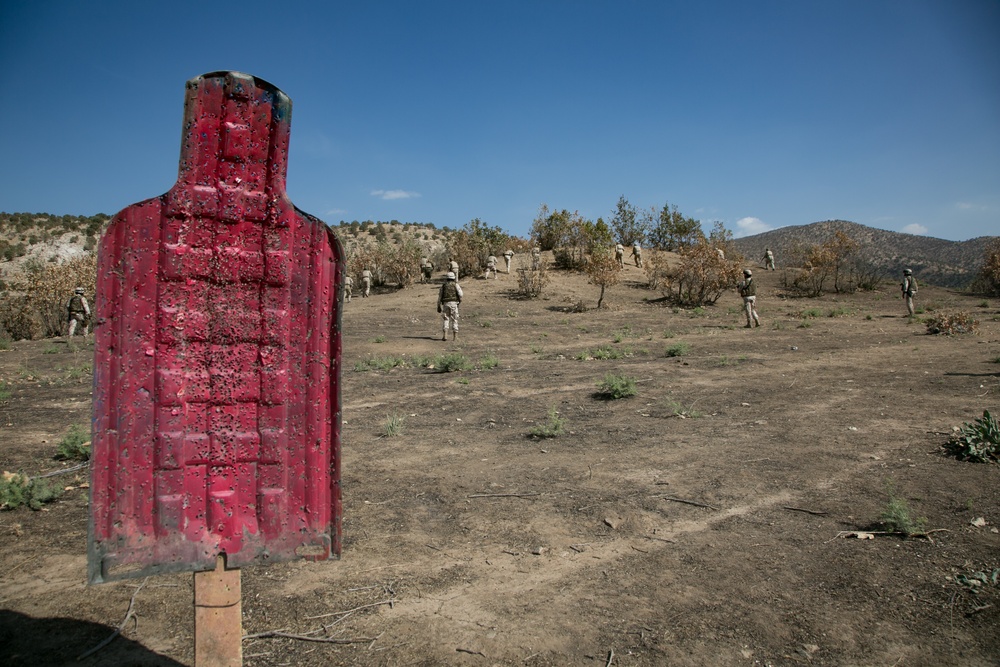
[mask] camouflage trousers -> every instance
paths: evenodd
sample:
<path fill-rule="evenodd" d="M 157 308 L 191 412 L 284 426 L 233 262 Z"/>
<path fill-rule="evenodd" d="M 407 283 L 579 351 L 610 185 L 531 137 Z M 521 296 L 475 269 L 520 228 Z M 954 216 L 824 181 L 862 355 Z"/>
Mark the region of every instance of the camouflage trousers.
<path fill-rule="evenodd" d="M 915 313 L 914 306 L 913 294 L 909 293 L 904 293 L 904 298 L 906 305 L 908 316 L 912 317 Z"/>
<path fill-rule="evenodd" d="M 362 294 L 363 297 L 367 297 L 370 295 L 371 283 L 370 278 L 362 278 L 362 285 L 363 289 Z"/>
<path fill-rule="evenodd" d="M 506 267 L 506 273 L 510 274 L 511 262 L 511 258 L 509 258 L 505 257 L 504 259 Z"/>
<path fill-rule="evenodd" d="M 459 303 L 452 301 L 442 303 L 442 309 L 441 314 L 443 322 L 443 330 L 446 334 L 450 328 L 457 333 L 459 328 L 458 324 L 459 318 Z"/>
<path fill-rule="evenodd" d="M 86 317 L 84 313 L 70 313 L 68 319 L 68 336 L 70 337 L 74 336 L 78 325 L 82 325 L 82 332 L 85 338 L 88 332 L 87 329 Z"/>
<path fill-rule="evenodd" d="M 760 326 L 758 314 L 755 308 L 756 296 L 749 296 L 747 297 L 743 297 L 744 303 L 744 313 L 746 317 L 746 327 L 750 327 L 753 325 Z"/>

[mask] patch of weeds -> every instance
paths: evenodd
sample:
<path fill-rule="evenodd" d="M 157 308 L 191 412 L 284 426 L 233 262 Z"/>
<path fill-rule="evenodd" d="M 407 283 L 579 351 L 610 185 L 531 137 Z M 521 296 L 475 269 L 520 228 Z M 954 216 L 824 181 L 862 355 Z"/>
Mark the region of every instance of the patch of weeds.
<path fill-rule="evenodd" d="M 977 332 L 979 322 L 972 316 L 968 313 L 960 312 L 943 314 L 925 319 L 928 334 L 937 335 L 946 335 L 973 334 Z"/>
<path fill-rule="evenodd" d="M 831 318 L 835 317 L 851 315 L 854 312 L 844 307 L 839 307 L 831 310 L 826 315 Z"/>
<path fill-rule="evenodd" d="M 677 335 L 671 330 L 667 330 L 663 332 L 663 337 L 668 339 L 673 338 Z"/>
<path fill-rule="evenodd" d="M 479 359 L 478 367 L 482 370 L 489 370 L 495 368 L 499 365 L 500 361 L 499 357 L 493 351 L 488 351 Z"/>
<path fill-rule="evenodd" d="M 990 304 L 987 300 L 982 300 L 978 305 L 979 308 L 988 308 Z"/>
<path fill-rule="evenodd" d="M 386 420 L 383 425 L 383 435 L 386 437 L 395 437 L 401 435 L 404 430 L 405 416 L 397 413 L 394 413 L 386 416 Z"/>
<path fill-rule="evenodd" d="M 546 421 L 537 425 L 530 430 L 529 435 L 540 438 L 553 438 L 559 436 L 563 432 L 565 424 L 565 420 L 561 418 L 555 406 L 554 405 L 549 408 Z"/>
<path fill-rule="evenodd" d="M 534 354 L 540 354 L 542 351 L 541 347 L 537 345 L 532 344 L 530 347 L 530 351 Z"/>
<path fill-rule="evenodd" d="M 694 402 L 687 408 L 682 403 L 672 400 L 668 402 L 667 407 L 671 412 L 673 416 L 684 419 L 689 418 L 700 418 L 702 414 L 694 409 Z"/>
<path fill-rule="evenodd" d="M 515 318 L 518 316 L 517 312 L 509 309 L 506 311 L 504 316 L 508 318 Z"/>
<path fill-rule="evenodd" d="M 635 378 L 630 376 L 608 373 L 601 382 L 597 383 L 598 393 L 601 397 L 611 400 L 615 400 L 633 396 L 638 393 Z"/>
<path fill-rule="evenodd" d="M 74 424 L 58 444 L 55 458 L 59 460 L 68 460 L 87 461 L 90 457 L 90 434 L 82 425 Z"/>
<path fill-rule="evenodd" d="M 692 316 L 699 317 L 704 316 L 706 312 L 704 308 L 700 306 L 697 306 L 691 310 Z"/>
<path fill-rule="evenodd" d="M 589 360 L 594 359 L 598 360 L 617 359 L 621 358 L 625 356 L 623 351 L 612 347 L 609 345 L 602 345 L 595 349 L 582 352 L 577 355 L 577 360 Z"/>
<path fill-rule="evenodd" d="M 669 358 L 672 357 L 677 357 L 686 355 L 690 349 L 690 344 L 683 342 L 679 342 L 668 346 L 665 351 L 664 356 Z"/>
<path fill-rule="evenodd" d="M 948 442 L 944 446 L 946 451 L 960 460 L 983 463 L 1000 463 L 1000 423 L 992 416 L 988 410 L 984 410 L 982 417 L 971 422 L 965 422 Z"/>
<path fill-rule="evenodd" d="M 383 343 L 387 340 L 384 336 L 380 335 L 376 337 L 375 337 L 373 341 L 375 343 Z"/>
<path fill-rule="evenodd" d="M 867 314 L 865 318 L 866 320 L 871 321 L 873 318 L 871 314 Z"/>
<path fill-rule="evenodd" d="M 1000 584 L 1000 568 L 996 568 L 989 574 L 983 571 L 979 571 L 968 574 L 958 574 L 954 577 L 956 582 L 968 588 L 972 593 L 977 594 L 982 587 L 990 584 L 994 586 Z"/>
<path fill-rule="evenodd" d="M 377 370 L 386 371 L 398 367 L 404 367 L 408 364 L 402 356 L 395 356 L 391 355 L 384 357 L 372 357 L 356 362 L 354 369 L 355 372 L 365 372 L 371 370 Z"/>
<path fill-rule="evenodd" d="M 797 328 L 809 328 L 812 326 L 812 322 L 810 320 L 806 319 L 807 320 L 802 320 L 799 324 Z"/>
<path fill-rule="evenodd" d="M 777 320 L 772 322 L 771 327 L 774 330 L 781 330 L 783 329 L 783 325 L 779 320 L 778 322 Z"/>
<path fill-rule="evenodd" d="M 457 381 L 457 383 L 465 385 L 468 385 L 470 382 L 469 378 L 465 377 L 460 377 Z"/>
<path fill-rule="evenodd" d="M 0 336 L 0 351 L 7 351 L 11 349 L 12 343 L 11 339 L 5 336 Z"/>
<path fill-rule="evenodd" d="M 44 348 L 42 352 L 44 354 L 56 354 L 60 353 L 60 347 L 53 345 L 51 345 Z"/>
<path fill-rule="evenodd" d="M 88 362 L 79 366 L 74 366 L 67 368 L 65 378 L 68 380 L 81 380 L 92 375 L 92 366 Z"/>
<path fill-rule="evenodd" d="M 9 385 L 4 381 L 0 380 L 0 402 L 6 401 L 10 398 L 11 394 L 11 390 Z"/>
<path fill-rule="evenodd" d="M 41 478 L 30 478 L 26 475 L 18 473 L 11 473 L 4 471 L 0 479 L 0 509 L 12 510 L 25 505 L 34 510 L 40 510 L 44 504 L 54 501 L 64 492 L 64 488 L 58 481 Z"/>
<path fill-rule="evenodd" d="M 486 328 L 491 328 L 492 326 L 492 322 L 488 320 L 485 320 L 479 323 L 481 327 Z"/>
<path fill-rule="evenodd" d="M 1000 356 L 996 356 L 992 361 L 993 362 L 991 363 L 1000 364 Z"/>
<path fill-rule="evenodd" d="M 811 318 L 817 318 L 822 316 L 822 311 L 818 308 L 812 308 L 804 310 L 800 313 L 800 317 L 804 319 Z"/>
<path fill-rule="evenodd" d="M 891 484 L 888 487 L 889 499 L 885 508 L 880 516 L 879 520 L 888 532 L 902 534 L 908 536 L 921 534 L 925 531 L 926 518 L 913 518 L 910 509 L 905 500 L 896 496 Z"/>
<path fill-rule="evenodd" d="M 473 367 L 463 354 L 455 352 L 438 356 L 433 363 L 433 367 L 440 372 L 452 372 L 469 370 Z"/>

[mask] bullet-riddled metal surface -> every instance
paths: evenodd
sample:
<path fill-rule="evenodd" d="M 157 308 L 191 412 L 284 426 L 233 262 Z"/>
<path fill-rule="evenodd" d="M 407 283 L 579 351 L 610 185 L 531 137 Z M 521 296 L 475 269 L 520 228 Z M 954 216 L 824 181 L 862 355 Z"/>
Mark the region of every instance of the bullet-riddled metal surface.
<path fill-rule="evenodd" d="M 89 574 L 91 583 L 168 571 L 212 570 L 218 553 L 225 553 L 229 567 L 299 558 L 324 559 L 340 553 L 340 311 L 344 253 L 325 223 L 296 209 L 285 194 L 291 103 L 284 93 L 261 79 L 234 72 L 216 72 L 187 82 L 179 178 L 167 194 L 135 204 L 117 214 L 99 244 Z"/>

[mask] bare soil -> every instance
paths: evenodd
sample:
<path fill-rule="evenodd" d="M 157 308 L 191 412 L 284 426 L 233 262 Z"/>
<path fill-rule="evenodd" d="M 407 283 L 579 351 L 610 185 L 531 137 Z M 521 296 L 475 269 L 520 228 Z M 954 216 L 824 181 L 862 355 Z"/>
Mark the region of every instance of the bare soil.
<path fill-rule="evenodd" d="M 744 329 L 735 293 L 702 310 L 674 310 L 643 285 L 643 272 L 629 266 L 624 283 L 608 290 L 606 309 L 571 312 L 580 299 L 594 306 L 599 291 L 580 276 L 556 274 L 540 300 L 516 300 L 513 276 L 463 280 L 462 328 L 457 342 L 441 342 L 434 284 L 376 294 L 345 305 L 343 394 L 344 548 L 341 561 L 248 567 L 242 571 L 245 634 L 273 631 L 338 639 L 338 644 L 287 638 L 245 639 L 245 665 L 786 665 L 983 666 L 1000 664 L 1000 585 L 969 587 L 955 577 L 1000 569 L 1000 466 L 959 462 L 940 449 L 954 426 L 1000 408 L 1000 310 L 996 303 L 936 288 L 920 289 L 918 307 L 974 312 L 982 323 L 980 336 L 936 337 L 906 317 L 896 290 L 799 300 L 784 293 L 777 273 L 759 271 L 761 328 Z M 10 665 L 189 665 L 193 663 L 192 575 L 186 573 L 133 581 L 86 587 L 87 476 L 66 474 L 67 493 L 41 511 L 0 511 L 0 663 Z M 0 354 L 0 375 L 10 396 L 0 403 L 0 469 L 38 474 L 70 466 L 53 460 L 56 444 L 71 425 L 89 423 L 92 346 L 64 339 L 16 343 Z M 458 352 L 475 365 L 495 355 L 496 368 L 448 372 L 412 366 L 366 371 L 364 361 L 437 355 Z M 891 498 L 903 500 L 929 531 L 923 538 L 877 533 L 867 540 L 844 535 L 876 530 Z M 619 401 L 600 398 L 596 386 L 609 372 L 635 378 L 639 394 Z M 557 438 L 531 437 L 553 406 L 565 424 Z M 134 617 L 108 646 L 77 662 L 119 626 L 134 596 Z M 385 435 L 389 415 L 404 417 L 401 435 Z M 583 359 L 603 345 L 616 352 L 617 359 Z"/>

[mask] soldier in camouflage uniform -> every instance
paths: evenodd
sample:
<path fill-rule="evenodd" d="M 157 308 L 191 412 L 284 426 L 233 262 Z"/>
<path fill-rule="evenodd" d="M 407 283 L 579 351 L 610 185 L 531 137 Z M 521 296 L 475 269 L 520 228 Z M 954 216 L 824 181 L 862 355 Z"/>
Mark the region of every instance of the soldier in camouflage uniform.
<path fill-rule="evenodd" d="M 492 254 L 488 256 L 485 275 L 485 278 L 488 279 L 491 271 L 492 271 L 495 280 L 498 279 L 498 273 L 496 267 L 498 259 Z"/>
<path fill-rule="evenodd" d="M 912 269 L 904 269 L 903 273 L 904 275 L 901 285 L 902 296 L 906 303 L 907 313 L 910 318 L 915 315 L 913 298 L 917 292 L 917 283 L 915 279 L 912 275 Z"/>
<path fill-rule="evenodd" d="M 371 285 L 373 276 L 371 271 L 367 268 L 362 271 L 362 289 L 363 287 L 362 296 L 365 297 L 370 296 Z"/>
<path fill-rule="evenodd" d="M 503 255 L 506 267 L 506 273 L 510 274 L 511 262 L 515 252 L 508 248 Z"/>
<path fill-rule="evenodd" d="M 624 247 L 621 243 L 617 243 L 615 247 L 615 258 L 617 262 L 620 270 L 624 268 Z"/>
<path fill-rule="evenodd" d="M 423 257 L 420 264 L 421 276 L 421 283 L 427 283 L 431 281 L 434 266 L 432 262 L 431 263 L 427 257 Z"/>
<path fill-rule="evenodd" d="M 634 241 L 632 249 L 631 257 L 634 258 L 635 266 L 639 268 L 643 266 L 641 254 L 641 249 L 640 245 L 638 241 Z"/>
<path fill-rule="evenodd" d="M 760 326 L 758 314 L 755 308 L 756 294 L 756 286 L 752 278 L 752 271 L 749 269 L 744 269 L 743 274 L 745 279 L 738 284 L 739 293 L 744 302 L 744 311 L 746 318 L 746 323 L 745 328 L 750 328 L 753 326 Z"/>
<path fill-rule="evenodd" d="M 766 270 L 775 270 L 775 266 L 773 252 L 769 248 L 765 248 L 765 252 L 762 259 Z"/>
<path fill-rule="evenodd" d="M 353 286 L 353 279 L 351 276 L 347 275 L 344 280 L 344 294 L 346 302 L 350 302 L 352 298 Z"/>
<path fill-rule="evenodd" d="M 68 336 L 73 337 L 78 324 L 82 324 L 83 336 L 87 337 L 88 322 L 90 315 L 90 310 L 89 305 L 84 295 L 85 290 L 81 287 L 74 289 L 74 294 L 67 303 L 68 329 Z"/>
<path fill-rule="evenodd" d="M 463 291 L 457 280 L 455 272 L 448 272 L 444 283 L 441 287 L 437 304 L 437 311 L 441 314 L 443 321 L 443 331 L 442 340 L 446 342 L 449 327 L 452 331 L 452 340 L 457 339 L 459 312 L 459 306 L 463 297 Z"/>

